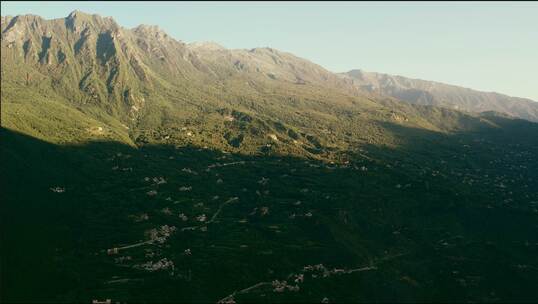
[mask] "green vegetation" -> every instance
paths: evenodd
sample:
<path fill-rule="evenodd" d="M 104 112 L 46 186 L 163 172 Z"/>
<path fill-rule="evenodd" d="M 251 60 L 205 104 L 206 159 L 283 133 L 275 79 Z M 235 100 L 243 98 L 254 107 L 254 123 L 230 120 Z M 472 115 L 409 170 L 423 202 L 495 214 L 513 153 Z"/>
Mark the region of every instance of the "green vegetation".
<path fill-rule="evenodd" d="M 89 302 L 95 298 L 126 302 L 308 302 L 534 302 L 538 297 L 535 284 L 538 279 L 538 124 L 490 113 L 472 114 L 443 108 L 415 105 L 384 97 L 365 95 L 347 85 L 346 81 L 305 60 L 271 49 L 227 50 L 213 46 L 187 45 L 172 39 L 155 27 L 141 26 L 131 30 L 120 28 L 112 19 L 75 12 L 66 18 L 46 21 L 36 16 L 2 17 L 2 125 L 0 132 L 1 187 L 0 298 L 2 302 Z"/>
<path fill-rule="evenodd" d="M 89 301 L 94 298 L 110 298 L 123 301 L 214 302 L 238 290 L 263 282 L 286 280 L 291 273 L 298 274 L 304 266 L 322 264 L 329 269 L 353 269 L 374 265 L 376 270 L 315 278 L 307 275 L 299 291 L 275 292 L 270 285 L 235 297 L 236 301 L 276 302 L 317 302 L 326 297 L 335 302 L 364 301 L 531 301 L 535 298 L 537 194 L 536 146 L 497 145 L 487 139 L 479 143 L 464 136 L 441 138 L 433 133 L 420 134 L 436 143 L 436 151 L 418 150 L 413 146 L 392 150 L 373 147 L 368 152 L 377 159 L 348 154 L 349 164 L 336 164 L 290 157 L 225 154 L 214 150 L 166 145 L 146 145 L 137 149 L 112 142 L 97 142 L 80 146 L 60 146 L 48 144 L 4 129 L 2 133 L 3 192 L 2 231 L 3 298 L 7 301 Z M 148 240 L 147 231 L 165 225 L 174 226 L 177 230 L 162 244 L 156 243 L 124 250 L 115 255 L 107 255 L 107 249 Z M 132 267 L 165 258 L 174 263 L 174 270 L 148 271 Z M 221 211 L 209 225 L 195 218 L 205 213 L 208 222 L 221 206 Z M 65 193 L 51 192 L 54 187 L 65 188 Z M 234 196 L 238 201 L 223 205 Z M 180 230 L 197 225 L 195 230 Z M 167 183 L 159 183 L 161 176 Z"/>

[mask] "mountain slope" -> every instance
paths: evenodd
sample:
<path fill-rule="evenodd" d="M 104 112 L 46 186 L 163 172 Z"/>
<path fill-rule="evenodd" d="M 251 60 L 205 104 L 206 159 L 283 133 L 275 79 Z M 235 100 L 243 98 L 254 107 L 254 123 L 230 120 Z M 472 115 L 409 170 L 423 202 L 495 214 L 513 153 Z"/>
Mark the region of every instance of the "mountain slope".
<path fill-rule="evenodd" d="M 43 139 L 62 137 L 61 117 L 65 115 L 44 103 L 31 101 L 52 99 L 77 113 L 85 123 L 65 132 L 96 139 L 109 137 L 132 143 L 140 143 L 164 140 L 216 147 L 249 153 L 271 150 L 276 152 L 307 155 L 332 154 L 331 149 L 343 150 L 376 141 L 383 144 L 395 144 L 396 138 L 383 126 L 383 122 L 395 122 L 399 124 L 443 132 L 490 127 L 481 117 L 455 111 L 450 112 L 457 120 L 441 120 L 439 116 L 432 116 L 429 108 L 413 108 L 381 96 L 364 93 L 349 80 L 333 74 L 317 65 L 293 55 L 268 48 L 245 50 L 227 50 L 215 44 L 186 44 L 175 40 L 154 26 L 142 26 L 132 29 L 122 28 L 112 19 L 75 11 L 65 18 L 48 20 L 35 16 L 2 17 L 2 101 L 7 109 L 2 113 L 4 125 L 17 130 L 30 130 L 19 124 L 32 118 L 20 119 L 32 111 L 12 111 L 17 107 L 46 107 L 47 120 L 33 120 L 33 134 L 39 134 Z M 349 136 L 342 136 L 350 129 L 356 130 Z"/>
<path fill-rule="evenodd" d="M 377 73 L 358 70 L 353 70 L 342 74 L 345 78 L 352 79 L 354 85 L 364 90 L 374 93 L 389 96 L 417 104 L 439 106 L 471 112 L 479 112 L 494 111 L 511 115 L 511 116 L 537 122 L 538 120 L 538 102 L 523 98 L 512 97 L 497 93 L 491 92 L 482 92 L 466 88 L 435 82 Z"/>
<path fill-rule="evenodd" d="M 538 124 L 493 112 L 471 113 L 443 107 L 415 104 L 364 90 L 353 79 L 334 74 L 307 60 L 274 49 L 228 50 L 212 43 L 184 44 L 151 25 L 127 29 L 118 26 L 112 19 L 75 11 L 66 18 L 45 20 L 37 16 L 1 17 L 1 100 L 0 157 L 2 165 L 0 200 L 0 302 L 87 302 L 105 299 L 122 302 L 240 303 L 471 302 L 532 302 L 536 299 L 538 224 Z"/>

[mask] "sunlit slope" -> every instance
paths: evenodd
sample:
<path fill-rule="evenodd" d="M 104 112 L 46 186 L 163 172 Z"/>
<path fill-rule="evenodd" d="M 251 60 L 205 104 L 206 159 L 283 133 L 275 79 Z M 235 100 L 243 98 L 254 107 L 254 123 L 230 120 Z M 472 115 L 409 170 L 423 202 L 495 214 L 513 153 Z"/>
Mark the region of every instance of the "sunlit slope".
<path fill-rule="evenodd" d="M 538 121 L 538 103 L 529 99 L 513 97 L 493 92 L 483 92 L 462 87 L 436 82 L 378 73 L 366 72 L 359 70 L 352 70 L 346 73 L 340 74 L 342 77 L 351 81 L 356 88 L 373 93 L 393 97 L 416 104 L 440 106 L 452 109 L 456 109 L 478 113 L 481 112 L 493 111 L 532 121 Z"/>
<path fill-rule="evenodd" d="M 394 123 L 402 126 L 441 132 L 453 132 L 504 128 L 474 114 L 410 105 L 391 98 L 363 93 L 350 80 L 334 74 L 313 63 L 290 54 L 267 48 L 247 50 L 227 50 L 215 44 L 185 44 L 170 37 L 156 27 L 142 26 L 132 29 L 122 28 L 112 19 L 75 11 L 66 18 L 50 20 L 31 15 L 2 18 L 2 84 L 3 120 L 6 126 L 51 141 L 80 140 L 86 138 L 95 140 L 112 138 L 127 143 L 169 142 L 213 147 L 248 153 L 271 152 L 300 155 L 329 157 L 339 151 L 357 148 L 363 144 L 396 145 L 399 139 L 385 125 Z"/>

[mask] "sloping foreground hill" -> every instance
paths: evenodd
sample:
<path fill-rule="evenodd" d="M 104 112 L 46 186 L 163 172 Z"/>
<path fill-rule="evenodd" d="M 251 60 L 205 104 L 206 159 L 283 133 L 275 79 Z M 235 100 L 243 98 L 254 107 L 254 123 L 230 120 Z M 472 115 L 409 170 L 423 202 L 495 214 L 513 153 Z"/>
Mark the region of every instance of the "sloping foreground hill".
<path fill-rule="evenodd" d="M 355 86 L 363 90 L 370 92 L 393 97 L 402 100 L 417 104 L 440 106 L 472 112 L 482 112 L 493 111 L 508 114 L 512 116 L 536 122 L 538 122 L 538 102 L 523 98 L 512 97 L 493 92 L 482 92 L 466 88 L 441 83 L 385 74 L 369 72 L 365 72 L 360 70 L 353 70 L 342 74 L 346 78 L 351 80 Z"/>

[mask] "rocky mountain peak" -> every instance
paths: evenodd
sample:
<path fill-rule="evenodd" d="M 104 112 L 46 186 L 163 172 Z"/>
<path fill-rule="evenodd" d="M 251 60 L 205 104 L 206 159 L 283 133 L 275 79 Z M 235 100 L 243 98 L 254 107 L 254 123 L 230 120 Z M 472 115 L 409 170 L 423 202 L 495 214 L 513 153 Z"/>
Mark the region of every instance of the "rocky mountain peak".
<path fill-rule="evenodd" d="M 121 28 L 112 17 L 103 17 L 97 14 L 90 14 L 77 10 L 72 12 L 64 19 L 66 27 L 71 30 L 78 33 L 88 28 L 94 29 L 97 31 L 117 31 Z"/>
<path fill-rule="evenodd" d="M 75 10 L 73 11 L 65 18 L 70 19 L 87 18 L 91 18 L 91 15 L 83 12 L 79 10 Z"/>
<path fill-rule="evenodd" d="M 158 39 L 159 40 L 165 40 L 170 39 L 169 35 L 156 25 L 149 25 L 141 24 L 133 29 L 134 32 L 138 34 Z"/>
<path fill-rule="evenodd" d="M 224 47 L 215 42 L 211 41 L 205 41 L 201 42 L 196 42 L 190 43 L 189 42 L 188 47 L 195 50 L 226 50 Z"/>

